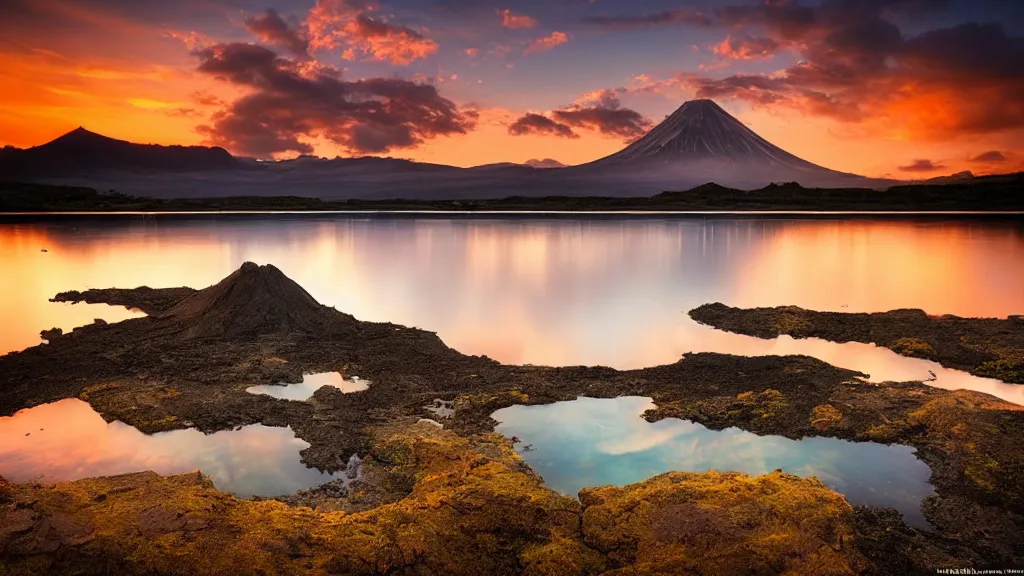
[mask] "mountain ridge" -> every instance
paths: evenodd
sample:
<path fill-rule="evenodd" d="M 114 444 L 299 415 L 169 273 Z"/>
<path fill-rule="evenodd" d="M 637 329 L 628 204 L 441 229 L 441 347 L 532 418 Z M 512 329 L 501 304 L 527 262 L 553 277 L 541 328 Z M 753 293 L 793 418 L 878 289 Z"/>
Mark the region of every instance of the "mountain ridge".
<path fill-rule="evenodd" d="M 233 156 L 222 148 L 139 145 L 102 136 L 79 128 L 44 145 L 24 150 L 4 150 L 0 155 L 0 180 L 92 188 L 155 198 L 199 198 L 249 196 L 280 196 L 285 189 L 288 194 L 333 201 L 352 199 L 377 200 L 397 199 L 446 200 L 492 199 L 518 195 L 537 197 L 557 195 L 574 196 L 645 197 L 669 190 L 684 189 L 712 181 L 734 188 L 752 190 L 776 182 L 799 182 L 804 186 L 824 188 L 861 187 L 880 189 L 901 182 L 889 179 L 873 179 L 824 168 L 800 158 L 766 141 L 710 100 L 692 100 L 684 103 L 655 128 L 614 154 L 581 165 L 561 167 L 548 158 L 523 164 L 499 163 L 465 168 L 393 158 L 372 157 L 323 159 L 308 156 L 289 161 L 265 161 Z"/>
<path fill-rule="evenodd" d="M 175 172 L 231 168 L 237 166 L 238 160 L 225 149 L 220 147 L 142 144 L 116 139 L 90 131 L 81 126 L 46 143 L 25 149 L 7 148 L 0 157 L 0 179 L 47 177 L 111 170 L 138 171 L 158 171 Z"/>

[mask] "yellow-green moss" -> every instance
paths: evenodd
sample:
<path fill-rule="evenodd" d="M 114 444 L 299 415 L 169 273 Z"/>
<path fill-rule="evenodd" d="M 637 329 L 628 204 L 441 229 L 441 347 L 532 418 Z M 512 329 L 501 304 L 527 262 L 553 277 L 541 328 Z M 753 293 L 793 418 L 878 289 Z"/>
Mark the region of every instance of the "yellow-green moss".
<path fill-rule="evenodd" d="M 888 347 L 898 353 L 904 356 L 923 358 L 935 358 L 935 350 L 929 343 L 919 339 L 906 337 L 897 340 Z"/>
<path fill-rule="evenodd" d="M 198 474 L 165 478 L 149 473 L 65 483 L 51 487 L 17 486 L 15 497 L 32 505 L 35 526 L 6 540 L 0 530 L 0 550 L 22 550 L 25 554 L 6 553 L 2 560 L 14 571 L 25 573 L 76 573 L 95 565 L 111 567 L 116 574 L 248 574 L 376 574 L 384 573 L 487 574 L 519 573 L 524 565 L 534 566 L 528 574 L 595 574 L 603 559 L 580 543 L 578 502 L 544 487 L 539 477 L 528 473 L 514 451 L 501 449 L 508 441 L 496 435 L 474 439 L 496 449 L 490 457 L 474 449 L 470 440 L 430 426 L 414 426 L 406 430 L 382 430 L 373 454 L 393 454 L 398 471 L 412 465 L 418 480 L 403 500 L 358 513 L 319 512 L 306 508 L 292 508 L 275 501 L 254 502 L 218 492 Z M 84 533 L 82 542 L 65 539 L 44 523 L 44 514 L 59 518 L 59 526 L 73 526 L 72 534 Z M 33 570 L 33 554 L 53 551 L 45 570 Z M 5 510 L 0 505 L 0 523 L 4 522 Z"/>
<path fill-rule="evenodd" d="M 779 334 L 800 335 L 806 333 L 810 328 L 810 324 L 802 315 L 786 312 L 782 312 L 776 316 L 773 328 Z"/>
<path fill-rule="evenodd" d="M 972 480 L 976 485 L 985 490 L 992 491 L 997 487 L 996 478 L 1001 471 L 998 462 L 984 454 L 972 454 L 968 461 L 965 471 L 966 476 Z"/>
<path fill-rule="evenodd" d="M 100 392 L 112 389 L 119 388 L 120 384 L 116 382 L 108 382 L 87 387 L 79 394 L 79 398 L 86 401 L 89 399 L 90 395 Z"/>
<path fill-rule="evenodd" d="M 842 421 L 843 415 L 840 410 L 829 404 L 825 404 L 814 407 L 811 414 L 810 419 L 811 424 L 818 430 L 825 430 Z"/>
<path fill-rule="evenodd" d="M 752 400 L 755 404 L 753 408 L 754 414 L 764 418 L 769 418 L 774 416 L 788 407 L 788 403 L 780 391 L 773 389 L 767 389 L 756 395 Z"/>
<path fill-rule="evenodd" d="M 595 575 L 608 573 L 675 574 L 700 569 L 702 574 L 783 573 L 849 574 L 862 562 L 853 548 L 848 506 L 843 498 L 816 481 L 778 473 L 756 478 L 734 473 L 668 474 L 631 487 L 585 490 L 581 497 L 588 508 L 543 486 L 502 436 L 488 435 L 467 438 L 427 425 L 405 425 L 376 429 L 374 447 L 366 461 L 384 474 L 416 476 L 406 497 L 362 512 L 327 512 L 270 501 L 242 500 L 218 491 L 199 473 L 167 477 L 144 473 L 43 486 L 11 486 L 13 504 L 0 504 L 0 526 L 20 522 L 17 533 L 0 532 L 0 574 L 101 573 L 162 575 L 179 574 L 442 574 L 451 575 L 524 574 L 531 576 Z"/>
<path fill-rule="evenodd" d="M 844 498 L 814 479 L 806 479 L 778 472 L 758 477 L 737 473 L 711 473 L 668 473 L 625 488 L 609 487 L 583 490 L 580 495 L 584 507 L 583 530 L 585 543 L 606 554 L 614 564 L 628 568 L 622 574 L 693 574 L 716 575 L 749 574 L 857 574 L 866 564 L 853 545 L 854 533 L 851 508 Z"/>

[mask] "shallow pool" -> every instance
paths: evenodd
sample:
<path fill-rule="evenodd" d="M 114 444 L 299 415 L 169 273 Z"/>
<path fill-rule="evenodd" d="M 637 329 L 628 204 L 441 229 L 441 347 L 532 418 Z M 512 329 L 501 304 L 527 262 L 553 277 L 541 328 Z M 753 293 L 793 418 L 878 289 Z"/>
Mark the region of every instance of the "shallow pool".
<path fill-rule="evenodd" d="M 164 475 L 200 470 L 211 478 L 218 489 L 231 492 L 241 497 L 283 495 L 312 487 L 342 476 L 323 473 L 305 466 L 300 460 L 299 452 L 310 445 L 295 437 L 291 429 L 254 425 L 207 435 L 193 429 L 173 431 L 147 435 L 128 425 L 117 421 L 108 423 L 85 402 L 77 399 L 68 399 L 20 411 L 10 417 L 0 417 L 0 476 L 15 482 L 37 481 L 52 482 L 151 470 Z"/>
<path fill-rule="evenodd" d="M 301 383 L 275 385 L 261 385 L 248 388 L 246 392 L 267 395 L 280 399 L 302 401 L 310 399 L 317 390 L 324 386 L 332 386 L 346 393 L 362 391 L 368 388 L 369 382 L 356 377 L 346 379 L 338 371 L 304 375 Z"/>
<path fill-rule="evenodd" d="M 497 432 L 520 439 L 516 447 L 524 459 L 540 473 L 551 488 L 575 496 L 582 487 L 631 484 L 670 471 L 704 471 L 712 469 L 760 474 L 779 469 L 802 476 L 814 476 L 846 497 L 850 503 L 897 508 L 911 526 L 928 526 L 919 509 L 922 499 L 934 493 L 928 466 L 916 458 L 913 447 L 852 442 L 827 438 L 808 438 L 798 441 L 779 436 L 760 436 L 734 428 L 715 432 L 693 422 L 670 418 L 651 424 L 639 416 L 655 405 L 649 397 L 623 397 L 614 399 L 585 398 L 541 406 L 514 406 L 494 412 L 493 417 L 500 422 Z"/>

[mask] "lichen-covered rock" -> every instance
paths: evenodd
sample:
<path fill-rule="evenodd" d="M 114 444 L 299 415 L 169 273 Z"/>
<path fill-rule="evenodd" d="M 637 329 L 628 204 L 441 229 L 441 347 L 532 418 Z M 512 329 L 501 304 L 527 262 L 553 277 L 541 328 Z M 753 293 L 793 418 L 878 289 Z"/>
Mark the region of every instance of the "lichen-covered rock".
<path fill-rule="evenodd" d="M 806 479 L 778 472 L 756 477 L 738 473 L 711 473 L 668 473 L 631 486 L 584 489 L 579 496 L 584 507 L 583 522 L 584 543 L 607 555 L 615 569 L 605 574 L 627 575 L 654 574 L 750 575 L 801 574 L 835 575 L 858 574 L 867 564 L 855 547 L 852 509 L 844 498 L 814 479 Z"/>
<path fill-rule="evenodd" d="M 379 467 L 397 476 L 411 475 L 415 480 L 410 493 L 401 500 L 358 513 L 322 512 L 273 501 L 242 500 L 216 490 L 198 473 L 164 478 L 150 472 L 42 486 L 13 485 L 10 503 L 0 508 L 0 574 L 336 574 L 531 574 L 539 576 L 601 573 L 605 558 L 582 544 L 579 535 L 580 509 L 578 502 L 547 489 L 536 475 L 525 473 L 509 442 L 495 435 L 474 440 L 492 445 L 489 456 L 474 448 L 471 441 L 428 425 L 378 431 L 381 451 L 402 455 L 398 464 Z"/>
<path fill-rule="evenodd" d="M 823 404 L 815 407 L 812 411 L 810 419 L 812 426 L 819 430 L 825 430 L 842 421 L 843 415 L 841 411 L 835 407 L 829 404 Z"/>

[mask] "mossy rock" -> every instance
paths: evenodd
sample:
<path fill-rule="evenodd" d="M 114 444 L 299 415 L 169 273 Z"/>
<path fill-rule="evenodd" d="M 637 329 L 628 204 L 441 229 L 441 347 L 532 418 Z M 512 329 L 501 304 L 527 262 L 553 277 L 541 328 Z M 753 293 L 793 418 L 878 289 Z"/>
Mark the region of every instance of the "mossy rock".
<path fill-rule="evenodd" d="M 840 410 L 829 404 L 817 405 L 812 411 L 810 418 L 811 425 L 820 430 L 825 430 L 839 423 L 843 420 L 843 414 Z"/>
<path fill-rule="evenodd" d="M 897 340 L 888 346 L 892 350 L 904 356 L 927 359 L 933 359 L 936 355 L 935 349 L 927 342 L 916 338 L 904 337 Z"/>
<path fill-rule="evenodd" d="M 584 543 L 605 554 L 617 569 L 613 574 L 661 574 L 748 575 L 803 574 L 841 575 L 856 574 L 865 569 L 866 561 L 855 548 L 852 509 L 843 497 L 812 478 L 803 478 L 779 472 L 756 477 L 738 473 L 711 473 L 668 473 L 631 486 L 584 489 L 579 496 L 584 507 L 583 525 Z"/>

